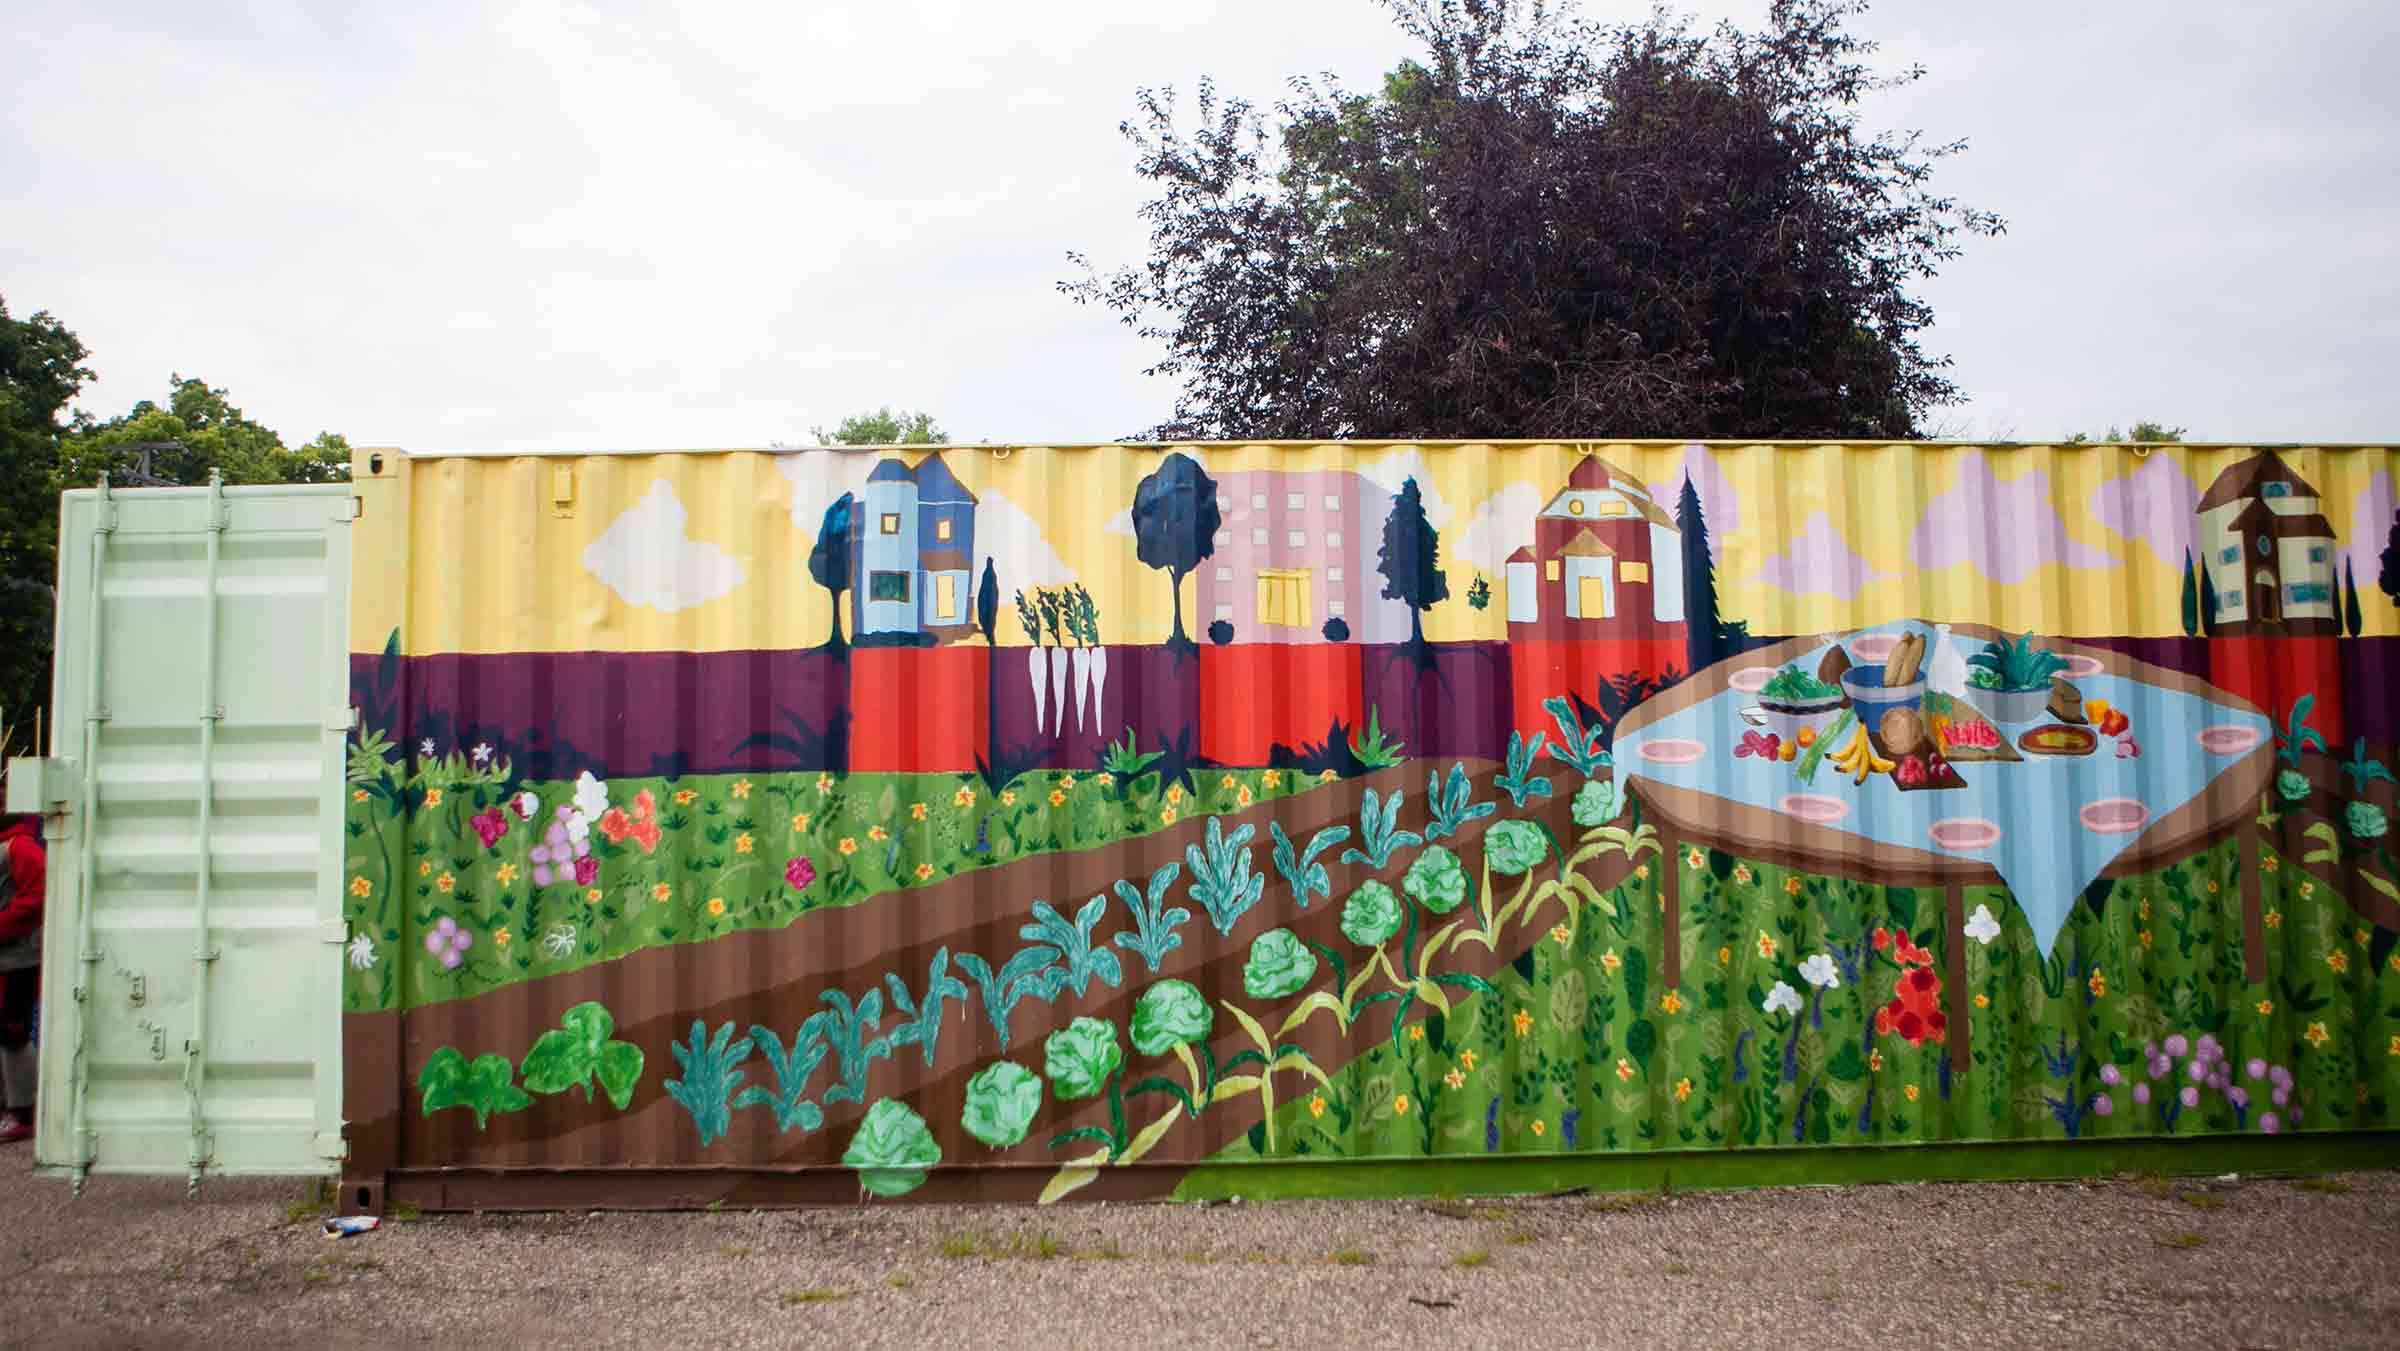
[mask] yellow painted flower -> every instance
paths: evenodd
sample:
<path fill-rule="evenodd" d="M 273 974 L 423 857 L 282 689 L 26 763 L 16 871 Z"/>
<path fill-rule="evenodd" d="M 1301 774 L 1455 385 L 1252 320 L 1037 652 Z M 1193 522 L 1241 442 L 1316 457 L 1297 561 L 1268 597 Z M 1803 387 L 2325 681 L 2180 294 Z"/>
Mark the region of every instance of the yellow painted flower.
<path fill-rule="evenodd" d="M 1678 1078 L 1673 1091 L 1675 1099 L 1679 1103 L 1688 1101 L 1693 1089 L 1692 1082 L 1689 1077 Z"/>
<path fill-rule="evenodd" d="M 1561 923 L 1553 927 L 1550 931 L 1550 936 L 1554 942 L 1563 947 L 1571 941 L 1571 932 L 1565 924 Z"/>
<path fill-rule="evenodd" d="M 1410 1109 L 1410 1100 L 1407 1094 L 1400 1094 L 1394 1099 L 1394 1112 L 1399 1115 L 1406 1115 Z"/>
<path fill-rule="evenodd" d="M 2298 889 L 2298 895 L 2304 899 L 2313 897 L 2314 889 L 2313 881 L 2303 880 Z"/>
<path fill-rule="evenodd" d="M 2107 986 L 2104 972 L 2101 968 L 2095 967 L 2088 978 L 2087 985 L 2094 998 L 2106 996 Z"/>
<path fill-rule="evenodd" d="M 2272 929 L 2279 928 L 2282 922 L 2282 917 L 2279 910 L 2271 908 L 2265 911 L 2262 917 L 2262 921 L 2265 927 Z"/>
<path fill-rule="evenodd" d="M 1660 1007 L 1662 1012 L 1671 1015 L 1679 1014 L 1684 1008 L 1684 1002 L 1679 993 L 1674 990 L 1670 990 L 1660 997 Z"/>
<path fill-rule="evenodd" d="M 514 865 L 503 863 L 495 872 L 495 879 L 499 884 L 504 886 L 513 882 L 518 875 L 518 871 Z"/>
<path fill-rule="evenodd" d="M 1732 874 L 1734 880 L 1737 884 L 1748 885 L 1753 879 L 1753 872 L 1745 865 L 1737 865 Z"/>
<path fill-rule="evenodd" d="M 420 861 L 419 872 L 420 876 L 431 876 L 433 866 L 430 860 Z"/>
<path fill-rule="evenodd" d="M 1462 1088 L 1465 1082 L 1465 1074 L 1460 1070 L 1454 1067 L 1444 1075 L 1444 1081 L 1451 1089 L 1456 1090 Z"/>
<path fill-rule="evenodd" d="M 868 832 L 868 837 L 871 841 L 879 843 L 888 840 L 888 833 L 879 825 L 871 825 Z"/>
<path fill-rule="evenodd" d="M 1338 779 L 1338 774 L 1332 769 L 1326 769 L 1319 774 L 1318 779 L 1319 783 L 1330 783 Z"/>
<path fill-rule="evenodd" d="M 2330 1040 L 2330 1035 L 2322 1021 L 2311 1021 L 2302 1036 L 2314 1047 L 2322 1047 L 2326 1041 Z"/>
<path fill-rule="evenodd" d="M 1237 787 L 1237 781 L 1232 775 L 1228 774 L 1221 779 L 1220 786 L 1222 790 L 1230 792 Z"/>
<path fill-rule="evenodd" d="M 1879 1072 L 1883 1066 L 1884 1062 L 1880 1049 L 1875 1049 L 1870 1051 L 1869 1066 L 1871 1072 Z"/>
<path fill-rule="evenodd" d="M 444 796 L 443 790 L 439 788 L 431 788 L 426 791 L 425 798 L 425 807 L 436 807 L 442 804 Z"/>
<path fill-rule="evenodd" d="M 1784 890 L 1787 895 L 1798 895 L 1802 889 L 1802 883 L 1799 877 L 1795 875 L 1786 877 L 1784 883 Z"/>
<path fill-rule="evenodd" d="M 2153 931 L 2145 928 L 2139 932 L 2137 936 L 2141 947 L 2146 950 L 2152 948 L 2154 943 Z"/>
<path fill-rule="evenodd" d="M 1616 1073 L 1621 1081 L 1630 1080 L 1634 1075 L 1635 1071 L 1629 1060 L 1620 1057 L 1616 1063 Z"/>
<path fill-rule="evenodd" d="M 1537 1117 L 1531 1124 L 1532 1133 L 1538 1137 L 1546 1134 L 1546 1122 Z"/>
<path fill-rule="evenodd" d="M 1635 880 L 1646 881 L 1650 875 L 1649 865 L 1644 863 L 1637 866 L 1634 871 Z"/>
<path fill-rule="evenodd" d="M 1077 781 L 1076 777 L 1070 773 L 1061 777 L 1059 787 L 1064 790 L 1071 791 L 1076 787 Z"/>
<path fill-rule="evenodd" d="M 858 846 L 853 837 L 842 837 L 837 844 L 837 851 L 846 856 L 856 854 Z"/>
<path fill-rule="evenodd" d="M 816 789 L 821 795 L 829 793 L 834 784 L 834 779 L 828 774 L 821 774 L 814 785 Z"/>
<path fill-rule="evenodd" d="M 1183 789 L 1179 783 L 1170 785 L 1164 799 L 1170 804 L 1179 806 L 1185 795 Z"/>
<path fill-rule="evenodd" d="M 1617 972 L 1623 964 L 1622 959 L 1612 947 L 1603 953 L 1601 963 L 1605 970 L 1613 974 Z"/>
<path fill-rule="evenodd" d="M 1055 808 L 1061 806 L 1066 800 L 1066 795 L 1063 791 L 1055 789 L 1048 794 L 1049 804 Z"/>
<path fill-rule="evenodd" d="M 738 799 L 745 799 L 750 795 L 753 786 L 750 780 L 742 779 L 735 782 L 731 787 L 730 791 L 733 798 Z"/>
<path fill-rule="evenodd" d="M 2400 1034 L 2396 1034 L 2391 1037 L 2386 1056 L 2400 1058 Z"/>
<path fill-rule="evenodd" d="M 453 890 L 455 883 L 452 874 L 444 872 L 436 879 L 435 884 L 437 890 L 443 893 L 449 893 Z"/>
<path fill-rule="evenodd" d="M 1730 964 L 1732 953 L 1730 946 L 1722 946 L 1718 949 L 1717 958 L 1721 966 Z"/>
<path fill-rule="evenodd" d="M 1275 788 L 1281 786 L 1281 774 L 1279 770 L 1270 769 L 1264 772 L 1262 781 L 1266 788 Z"/>
<path fill-rule="evenodd" d="M 2148 897 L 2144 896 L 2139 901 L 2137 907 L 2138 917 L 2145 922 L 2150 918 L 2151 910 L 2151 903 Z"/>
<path fill-rule="evenodd" d="M 1759 931 L 1756 940 L 1756 946 L 1760 956 L 1771 960 L 1776 954 L 1779 946 L 1777 940 L 1770 935 L 1763 931 Z"/>
<path fill-rule="evenodd" d="M 1920 1090 L 1918 1085 L 1912 1083 L 1904 1086 L 1903 1093 L 1907 1100 L 1911 1102 L 1918 1101 Z"/>
<path fill-rule="evenodd" d="M 1510 1018 L 1517 1035 L 1521 1038 L 1529 1033 L 1534 1023 L 1533 1015 L 1521 1008 Z"/>
<path fill-rule="evenodd" d="M 1322 1094 L 1313 1095 L 1308 1104 L 1308 1108 L 1313 1118 L 1322 1118 L 1327 1109 L 1327 1103 Z"/>
<path fill-rule="evenodd" d="M 1171 826 L 1177 820 L 1177 811 L 1172 807 L 1161 808 L 1159 815 L 1162 826 Z"/>
<path fill-rule="evenodd" d="M 585 899 L 588 903 L 596 905 L 604 899 L 604 893 L 600 888 L 594 887 L 587 890 L 585 894 Z"/>
<path fill-rule="evenodd" d="M 2343 950 L 2337 949 L 2328 952 L 2323 959 L 2330 970 L 2337 974 L 2346 974 L 2349 968 L 2349 954 Z"/>
<path fill-rule="evenodd" d="M 961 808 L 967 808 L 973 804 L 974 796 L 970 788 L 963 786 L 955 791 L 952 798 L 954 806 Z"/>
<path fill-rule="evenodd" d="M 2400 950 L 2395 950 L 2387 960 L 2387 966 L 2396 973 L 2400 973 Z"/>
<path fill-rule="evenodd" d="M 659 903 L 664 903 L 671 899 L 672 891 L 670 884 L 662 882 L 651 887 L 650 896 L 653 901 Z"/>
<path fill-rule="evenodd" d="M 726 912 L 726 902 L 720 898 L 711 898 L 707 904 L 708 913 L 713 917 L 722 917 Z"/>
<path fill-rule="evenodd" d="M 2262 1016 L 2271 1016 L 2274 1011 L 2274 1003 L 2270 1000 L 2259 1000 L 2255 1006 L 2256 1013 Z"/>
<path fill-rule="evenodd" d="M 1016 802 L 1016 792 L 1012 789 L 1006 789 L 1000 795 L 1000 802 L 1003 807 L 1013 807 Z"/>
<path fill-rule="evenodd" d="M 2260 866 L 2262 871 L 2271 873 L 2277 871 L 2280 865 L 2278 857 L 2272 853 L 2262 855 Z"/>
<path fill-rule="evenodd" d="M 1981 993 L 1974 995 L 1973 1003 L 1976 1008 L 1981 1009 L 1988 1008 L 1990 1004 L 1989 995 Z"/>
<path fill-rule="evenodd" d="M 746 832 L 737 836 L 734 842 L 735 852 L 741 854 L 748 854 L 754 851 L 754 837 Z"/>
<path fill-rule="evenodd" d="M 676 792 L 673 796 L 674 803 L 679 806 L 689 806 L 697 799 L 696 790 L 684 789 Z"/>
<path fill-rule="evenodd" d="M 929 862 L 919 862 L 914 871 L 914 876 L 920 881 L 929 879 L 934 875 L 935 869 Z"/>
<path fill-rule="evenodd" d="M 1460 1056 L 1461 1067 L 1471 1071 L 1474 1067 L 1478 1056 L 1474 1050 L 1470 1049 L 1462 1052 Z"/>
<path fill-rule="evenodd" d="M 1698 869 L 1705 865 L 1705 856 L 1702 850 L 1695 846 L 1688 849 L 1685 858 L 1687 868 Z"/>
<path fill-rule="evenodd" d="M 929 809 L 928 804 L 920 801 L 911 804 L 910 813 L 912 819 L 918 821 L 926 820 Z"/>
<path fill-rule="evenodd" d="M 2218 881 L 2212 878 L 2207 881 L 2205 885 L 2205 889 L 2208 894 L 2214 895 L 2220 893 L 2220 885 Z"/>
<path fill-rule="evenodd" d="M 1425 1039 L 1425 1026 L 1421 1023 L 1411 1025 L 1409 1032 L 1409 1039 L 1413 1041 L 1421 1041 Z"/>
<path fill-rule="evenodd" d="M 2372 930 L 2362 927 L 2354 932 L 2354 942 L 2361 947 L 2367 946 L 2371 938 Z"/>
<path fill-rule="evenodd" d="M 796 813 L 792 819 L 792 830 L 796 833 L 806 833 L 810 828 L 813 814 L 807 813 Z"/>
<path fill-rule="evenodd" d="M 354 803 L 364 803 L 368 798 L 368 793 L 365 789 L 354 790 L 353 799 Z"/>
<path fill-rule="evenodd" d="M 1250 787 L 1244 784 L 1239 790 L 1236 796 L 1236 802 L 1238 807 L 1249 807 L 1255 800 L 1253 792 Z"/>
<path fill-rule="evenodd" d="M 369 896 L 373 889 L 369 880 L 361 876 L 354 878 L 350 886 L 350 891 L 352 895 L 363 898 Z"/>
<path fill-rule="evenodd" d="M 494 932 L 494 940 L 497 945 L 504 949 L 514 940 L 509 928 L 503 927 Z"/>

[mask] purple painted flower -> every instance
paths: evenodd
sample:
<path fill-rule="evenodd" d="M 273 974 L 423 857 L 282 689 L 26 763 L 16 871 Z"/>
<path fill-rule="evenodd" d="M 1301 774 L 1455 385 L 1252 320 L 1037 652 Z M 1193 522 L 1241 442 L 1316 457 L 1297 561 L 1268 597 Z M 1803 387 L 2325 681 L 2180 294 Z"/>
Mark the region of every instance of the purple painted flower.
<path fill-rule="evenodd" d="M 2279 1108 L 2286 1106 L 2290 1098 L 2290 1088 L 2278 1084 L 2272 1091 L 2271 1098 L 2273 1105 Z"/>
<path fill-rule="evenodd" d="M 2278 1064 L 2270 1067 L 2269 1072 L 2269 1078 L 2277 1088 L 2288 1089 L 2293 1085 L 2293 1080 L 2288 1068 Z"/>
<path fill-rule="evenodd" d="M 2100 1080 L 2105 1084 L 2115 1085 L 2121 1082 L 2123 1076 L 2117 1066 L 2113 1064 L 2104 1064 L 2099 1071 Z"/>
<path fill-rule="evenodd" d="M 2171 1067 L 2171 1062 L 2164 1056 L 2158 1056 L 2151 1060 L 2149 1068 L 2150 1077 L 2155 1080 L 2166 1076 Z"/>
<path fill-rule="evenodd" d="M 2220 1044 L 2211 1034 L 2204 1034 L 2198 1039 L 2197 1052 L 2201 1057 L 2212 1061 L 2221 1057 L 2223 1051 Z"/>
<path fill-rule="evenodd" d="M 444 969 L 454 969 L 463 963 L 465 951 L 472 945 L 473 935 L 446 915 L 438 920 L 426 938 L 427 952 L 439 960 Z"/>
<path fill-rule="evenodd" d="M 574 876 L 578 885 L 590 886 L 597 877 L 598 861 L 585 854 L 577 858 L 574 865 Z"/>
<path fill-rule="evenodd" d="M 2187 1077 L 2196 1083 L 2203 1081 L 2207 1078 L 2207 1067 L 2205 1063 L 2197 1058 L 2188 1063 L 2187 1070 Z"/>
<path fill-rule="evenodd" d="M 806 857 L 796 857 L 788 861 L 784 876 L 787 884 L 796 890 L 804 889 L 815 880 L 816 870 L 812 861 Z"/>
<path fill-rule="evenodd" d="M 2145 1083 L 2136 1083 L 2132 1089 L 2132 1095 L 2134 1102 L 2138 1105 L 2147 1105 L 2151 1099 L 2151 1093 L 2150 1086 Z"/>
<path fill-rule="evenodd" d="M 2235 1107 L 2246 1109 L 2249 1103 L 2249 1097 L 2246 1088 L 2235 1086 L 2226 1091 L 2228 1099 Z"/>
<path fill-rule="evenodd" d="M 2303 1116 L 2303 1110 L 2300 1106 L 2294 1105 L 2289 1110 L 2288 1117 L 2290 1124 L 2296 1126 L 2301 1123 Z"/>
<path fill-rule="evenodd" d="M 2153 1060 L 2157 1058 L 2160 1052 L 2157 1042 L 2153 1040 L 2145 1043 L 2143 1054 L 2144 1060 Z"/>
<path fill-rule="evenodd" d="M 2171 1057 L 2181 1057 L 2187 1054 L 2188 1048 L 2188 1041 L 2181 1033 L 2168 1036 L 2164 1048 L 2167 1055 Z"/>
<path fill-rule="evenodd" d="M 2280 1129 L 2280 1123 L 2276 1115 L 2272 1111 L 2261 1115 L 2259 1122 L 2259 1127 L 2262 1132 L 2268 1134 L 2276 1134 Z"/>
<path fill-rule="evenodd" d="M 2180 1100 L 2185 1108 L 2195 1108 L 2199 1105 L 2200 1095 L 2197 1087 L 2188 1085 L 2181 1091 Z"/>
<path fill-rule="evenodd" d="M 2247 1077 L 2254 1081 L 2264 1078 L 2267 1072 L 2267 1063 L 2263 1059 L 2254 1057 L 2246 1064 Z"/>
<path fill-rule="evenodd" d="M 2092 1100 L 2090 1106 L 2092 1112 L 2101 1117 L 2107 1117 L 2113 1113 L 2113 1100 L 2108 1094 L 2096 1094 Z"/>
<path fill-rule="evenodd" d="M 448 947 L 447 940 L 438 933 L 428 933 L 425 939 L 425 947 L 429 953 L 438 957 L 445 953 Z"/>

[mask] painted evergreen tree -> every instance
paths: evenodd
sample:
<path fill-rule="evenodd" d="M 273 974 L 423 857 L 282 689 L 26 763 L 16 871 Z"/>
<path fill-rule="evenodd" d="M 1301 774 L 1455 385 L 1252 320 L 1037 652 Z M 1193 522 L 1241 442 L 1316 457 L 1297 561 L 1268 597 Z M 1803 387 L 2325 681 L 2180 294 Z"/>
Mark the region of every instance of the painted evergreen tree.
<path fill-rule="evenodd" d="M 1379 556 L 1379 569 L 1385 581 L 1381 596 L 1403 601 L 1410 607 L 1412 626 L 1409 648 L 1423 664 L 1431 656 L 1423 637 L 1422 613 L 1449 596 L 1448 583 L 1438 559 L 1439 537 L 1426 515 L 1420 490 L 1413 476 L 1405 480 L 1386 521 Z"/>
<path fill-rule="evenodd" d="M 1687 668 L 1695 673 L 1715 663 L 1724 653 L 1725 637 L 1719 618 L 1713 564 L 1702 503 L 1688 472 L 1677 501 L 1676 519 L 1681 541 L 1687 633 Z"/>
<path fill-rule="evenodd" d="M 2343 617 L 2347 634 L 2354 637 L 2363 632 L 2363 617 L 2356 584 L 2354 560 L 2345 560 L 2344 609 Z"/>
<path fill-rule="evenodd" d="M 2217 627 L 2218 610 L 2217 593 L 2204 559 L 2199 566 L 2200 611 L 2200 628 L 2203 635 L 2212 635 Z"/>
<path fill-rule="evenodd" d="M 2194 560 L 2188 548 L 2183 561 L 2181 593 L 2181 620 L 2186 637 L 2197 636 L 2200 622 L 2200 607 Z"/>

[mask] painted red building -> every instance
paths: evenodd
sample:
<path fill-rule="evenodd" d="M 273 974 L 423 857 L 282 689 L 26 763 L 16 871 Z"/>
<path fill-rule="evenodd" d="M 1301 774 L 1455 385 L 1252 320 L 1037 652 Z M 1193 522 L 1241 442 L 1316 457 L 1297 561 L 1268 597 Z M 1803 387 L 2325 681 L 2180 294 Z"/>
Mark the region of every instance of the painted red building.
<path fill-rule="evenodd" d="M 1533 542 L 1508 556 L 1504 581 L 1511 639 L 1634 639 L 1684 641 L 1685 612 L 1680 533 L 1671 516 L 1631 474 L 1595 456 L 1586 456 L 1571 473 L 1566 485 L 1536 516 Z"/>

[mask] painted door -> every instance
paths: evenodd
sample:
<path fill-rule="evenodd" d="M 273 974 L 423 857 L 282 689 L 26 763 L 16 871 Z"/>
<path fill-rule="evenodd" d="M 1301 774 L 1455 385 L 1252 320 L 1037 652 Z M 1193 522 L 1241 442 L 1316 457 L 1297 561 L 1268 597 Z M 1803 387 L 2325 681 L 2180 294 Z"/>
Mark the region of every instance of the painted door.
<path fill-rule="evenodd" d="M 2282 618 L 2278 585 L 2275 574 L 2262 566 L 2256 572 L 2253 579 L 2253 600 L 2252 609 L 2257 619 L 2264 622 L 2280 622 Z"/>
<path fill-rule="evenodd" d="M 958 580 L 954 574 L 939 574 L 935 580 L 935 615 L 937 620 L 944 623 L 954 623 L 959 619 Z"/>
<path fill-rule="evenodd" d="M 1604 576 L 1585 575 L 1579 578 L 1578 616 L 1587 619 L 1605 619 L 1612 616 L 1610 580 Z"/>
<path fill-rule="evenodd" d="M 349 705 L 347 626 L 354 499 L 347 486 L 70 492 L 62 505 L 53 757 L 11 766 L 9 807 L 43 813 L 48 856 L 37 1165 L 81 1182 L 89 1171 L 188 1175 L 332 1173 L 341 1161 L 342 830 Z"/>

